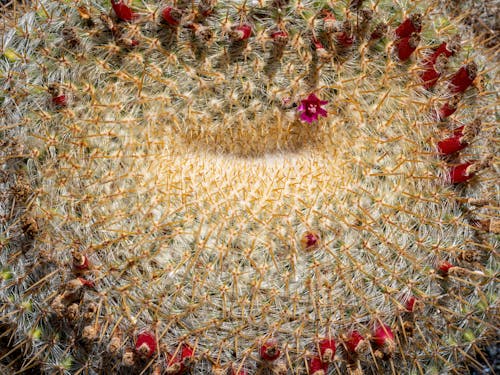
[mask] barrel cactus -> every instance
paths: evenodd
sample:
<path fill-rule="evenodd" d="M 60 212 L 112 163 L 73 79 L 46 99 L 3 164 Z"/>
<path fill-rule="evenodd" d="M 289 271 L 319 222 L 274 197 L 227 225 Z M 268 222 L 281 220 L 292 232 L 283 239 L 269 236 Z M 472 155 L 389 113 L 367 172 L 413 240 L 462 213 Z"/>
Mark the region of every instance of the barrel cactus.
<path fill-rule="evenodd" d="M 10 2 L 3 5 L 0 80 L 1 86 L 0 321 L 3 331 L 0 361 L 6 373 L 79 374 L 369 374 L 373 373 L 452 374 L 495 370 L 483 352 L 498 336 L 498 167 L 496 158 L 497 78 L 495 35 L 471 26 L 458 5 L 434 0 L 401 1 L 177 0 L 160 2 L 116 0 Z M 492 21 L 487 9 L 474 19 Z"/>

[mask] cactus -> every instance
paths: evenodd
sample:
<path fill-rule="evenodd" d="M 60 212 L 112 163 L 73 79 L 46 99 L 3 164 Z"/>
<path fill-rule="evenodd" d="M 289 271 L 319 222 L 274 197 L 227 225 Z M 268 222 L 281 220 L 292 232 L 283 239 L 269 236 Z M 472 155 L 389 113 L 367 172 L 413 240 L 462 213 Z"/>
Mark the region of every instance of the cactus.
<path fill-rule="evenodd" d="M 44 374 L 275 374 L 464 373 L 491 367 L 482 352 L 498 336 L 498 198 L 495 121 L 497 117 L 495 51 L 450 4 L 435 0 L 401 1 L 246 1 L 180 0 L 168 2 L 113 0 L 47 1 L 7 3 L 2 17 L 0 131 L 0 321 L 7 351 L 0 351 L 0 364 L 9 372 L 37 371 Z"/>

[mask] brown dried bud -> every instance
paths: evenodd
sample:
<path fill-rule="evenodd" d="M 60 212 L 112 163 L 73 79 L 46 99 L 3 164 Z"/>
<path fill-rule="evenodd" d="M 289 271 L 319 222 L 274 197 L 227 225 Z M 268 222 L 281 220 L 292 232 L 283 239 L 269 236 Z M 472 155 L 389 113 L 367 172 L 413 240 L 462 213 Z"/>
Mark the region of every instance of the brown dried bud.
<path fill-rule="evenodd" d="M 272 364 L 271 371 L 273 375 L 285 375 L 288 373 L 288 369 L 285 361 L 281 360 Z"/>
<path fill-rule="evenodd" d="M 227 368 L 221 367 L 222 366 L 213 365 L 212 368 L 212 374 L 215 375 L 226 375 L 228 373 Z"/>
<path fill-rule="evenodd" d="M 99 330 L 99 327 L 95 325 L 88 325 L 84 327 L 82 333 L 82 339 L 84 339 L 86 341 L 93 341 L 97 339 Z"/>
<path fill-rule="evenodd" d="M 491 233 L 498 234 L 500 233 L 500 219 L 498 218 L 492 218 L 490 221 L 489 226 L 489 230 Z"/>
<path fill-rule="evenodd" d="M 25 234 L 31 237 L 33 237 L 37 235 L 39 231 L 39 227 L 37 222 L 33 217 L 29 216 L 24 216 L 22 219 L 22 229 Z"/>
<path fill-rule="evenodd" d="M 70 321 L 74 321 L 78 317 L 79 309 L 79 305 L 76 303 L 72 303 L 67 307 L 66 316 Z"/>
<path fill-rule="evenodd" d="M 70 47 L 74 47 L 79 45 L 80 43 L 80 39 L 77 34 L 74 27 L 64 27 L 61 32 L 64 40 L 67 42 Z"/>
<path fill-rule="evenodd" d="M 434 66 L 434 68 L 438 73 L 443 74 L 445 71 L 448 64 L 448 59 L 445 54 L 440 54 L 436 59 Z"/>
<path fill-rule="evenodd" d="M 126 348 L 123 355 L 122 360 L 123 365 L 127 367 L 131 367 L 135 365 L 135 352 L 133 348 L 127 347 L 129 348 Z"/>
<path fill-rule="evenodd" d="M 108 351 L 112 354 L 117 354 L 120 349 L 122 345 L 122 340 L 120 334 L 117 333 L 111 338 L 110 342 L 108 346 Z"/>
<path fill-rule="evenodd" d="M 458 258 L 459 260 L 471 263 L 479 260 L 479 257 L 476 251 L 472 250 L 464 250 L 466 251 L 462 251 L 458 256 Z"/>
<path fill-rule="evenodd" d="M 51 304 L 51 307 L 54 311 L 58 317 L 62 317 L 65 315 L 66 309 L 66 304 L 62 301 L 64 301 L 64 295 L 60 294 L 61 295 L 57 295 Z"/>
<path fill-rule="evenodd" d="M 84 314 L 83 317 L 86 320 L 90 320 L 94 318 L 97 312 L 98 308 L 97 304 L 93 302 L 90 302 L 87 306 Z"/>
<path fill-rule="evenodd" d="M 476 119 L 471 122 L 471 123 L 464 126 L 463 135 L 460 140 L 461 142 L 466 143 L 470 143 L 479 133 L 481 129 L 482 125 L 481 119 L 477 118 Z"/>
<path fill-rule="evenodd" d="M 13 188 L 13 192 L 17 200 L 22 201 L 20 202 L 25 202 L 27 199 L 32 190 L 29 184 L 26 180 L 25 178 L 19 178 Z"/>
<path fill-rule="evenodd" d="M 354 10 L 359 10 L 363 4 L 363 2 L 366 0 L 351 0 L 349 5 L 349 9 Z"/>

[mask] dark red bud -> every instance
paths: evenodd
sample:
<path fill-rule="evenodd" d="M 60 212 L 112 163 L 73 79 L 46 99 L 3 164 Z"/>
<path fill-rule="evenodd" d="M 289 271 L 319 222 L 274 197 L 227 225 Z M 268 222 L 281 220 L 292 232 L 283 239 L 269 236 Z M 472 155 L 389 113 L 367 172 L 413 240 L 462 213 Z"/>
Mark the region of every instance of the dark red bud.
<path fill-rule="evenodd" d="M 409 59 L 412 53 L 416 50 L 418 43 L 415 42 L 418 40 L 418 37 L 414 36 L 407 37 L 397 40 L 395 44 L 396 46 L 397 51 L 397 55 L 400 61 L 405 61 Z"/>
<path fill-rule="evenodd" d="M 414 296 L 410 296 L 407 300 L 405 304 L 405 308 L 407 312 L 413 312 L 415 307 L 415 302 L 416 304 L 417 300 Z"/>
<path fill-rule="evenodd" d="M 156 339 L 154 334 L 150 332 L 141 332 L 137 337 L 135 348 L 136 352 L 142 357 L 146 358 L 150 358 L 155 352 L 157 347 Z"/>
<path fill-rule="evenodd" d="M 338 36 L 336 37 L 337 41 L 341 46 L 345 47 L 349 47 L 354 43 L 354 39 L 352 36 L 345 32 L 342 32 L 336 35 Z"/>
<path fill-rule="evenodd" d="M 475 173 L 468 173 L 467 171 L 470 166 L 475 163 L 472 161 L 464 163 L 463 163 L 459 165 L 451 167 L 449 171 L 449 175 L 450 181 L 452 184 L 456 184 L 465 182 L 469 180 L 475 176 Z"/>
<path fill-rule="evenodd" d="M 327 373 L 328 367 L 328 363 L 323 362 L 320 357 L 316 355 L 308 358 L 308 375 L 324 375 Z"/>
<path fill-rule="evenodd" d="M 420 25 L 415 25 L 411 18 L 408 18 L 396 28 L 395 33 L 398 38 L 404 38 L 408 37 L 413 33 L 418 33 L 422 30 Z"/>
<path fill-rule="evenodd" d="M 58 96 L 52 97 L 52 100 L 53 104 L 59 107 L 63 107 L 67 105 L 67 99 L 66 95 L 63 94 Z"/>
<path fill-rule="evenodd" d="M 281 353 L 279 349 L 279 345 L 277 339 L 272 338 L 274 339 L 269 339 L 264 342 L 261 346 L 259 351 L 261 359 L 265 360 L 266 361 L 273 361 L 277 359 L 280 355 Z"/>
<path fill-rule="evenodd" d="M 394 340 L 394 335 L 391 329 L 388 325 L 384 324 L 382 325 L 377 325 L 374 330 L 372 334 L 372 341 L 376 346 L 381 347 L 388 343 L 392 342 L 393 344 Z"/>
<path fill-rule="evenodd" d="M 234 36 L 235 34 L 235 39 L 239 41 L 245 40 L 249 38 L 251 36 L 252 32 L 251 26 L 247 24 L 243 24 L 234 28 L 233 33 Z"/>
<path fill-rule="evenodd" d="M 171 7 L 166 7 L 161 13 L 163 21 L 164 21 L 169 25 L 175 27 L 176 27 L 180 24 L 180 20 L 176 18 L 173 14 L 173 8 Z"/>
<path fill-rule="evenodd" d="M 348 352 L 352 353 L 356 353 L 358 346 L 364 341 L 364 337 L 357 331 L 355 330 L 350 333 L 348 337 L 344 342 L 345 345 Z"/>
<path fill-rule="evenodd" d="M 288 38 L 288 33 L 284 31 L 281 30 L 279 31 L 274 32 L 271 34 L 271 38 L 274 39 Z"/>
<path fill-rule="evenodd" d="M 333 362 L 334 357 L 336 352 L 336 343 L 334 338 L 326 338 L 324 339 L 323 339 L 319 342 L 319 346 L 321 358 L 323 362 L 329 363 Z"/>
<path fill-rule="evenodd" d="M 457 106 L 455 104 L 451 103 L 446 103 L 439 109 L 438 114 L 438 120 L 443 120 L 452 115 L 457 110 Z"/>
<path fill-rule="evenodd" d="M 451 78 L 450 81 L 450 90 L 453 94 L 457 93 L 461 93 L 465 91 L 473 82 L 476 76 L 476 69 L 474 64 L 470 64 L 461 67 Z"/>
<path fill-rule="evenodd" d="M 89 261 L 87 256 L 82 254 L 78 254 L 80 255 L 74 256 L 73 261 L 73 267 L 78 270 L 87 270 L 89 267 Z"/>
<path fill-rule="evenodd" d="M 461 141 L 463 134 L 464 126 L 455 129 L 453 136 L 440 141 L 437 145 L 439 153 L 443 155 L 449 155 L 461 150 L 467 147 L 467 143 Z"/>
<path fill-rule="evenodd" d="M 132 21 L 138 17 L 138 15 L 132 11 L 132 9 L 124 3 L 123 4 L 123 0 L 111 0 L 111 4 L 114 11 L 118 19 L 122 21 Z"/>
<path fill-rule="evenodd" d="M 84 278 L 78 277 L 78 279 L 82 284 L 82 285 L 90 288 L 94 288 L 95 286 L 94 282 L 90 281 L 91 280 L 87 280 Z"/>
<path fill-rule="evenodd" d="M 172 354 L 167 353 L 167 360 L 166 358 L 167 366 L 166 373 L 172 375 L 179 375 L 185 373 L 188 369 L 194 356 L 194 350 L 190 345 L 186 344 L 182 344 L 181 348 L 179 350 L 175 356 L 171 355 Z"/>
<path fill-rule="evenodd" d="M 428 66 L 420 75 L 420 79 L 421 78 L 423 82 L 423 86 L 428 90 L 435 86 L 438 80 L 441 75 L 441 73 L 437 72 L 433 65 L 432 66 Z"/>
<path fill-rule="evenodd" d="M 449 270 L 454 267 L 455 267 L 454 265 L 446 261 L 442 261 L 438 266 L 438 272 L 442 277 L 448 276 Z"/>

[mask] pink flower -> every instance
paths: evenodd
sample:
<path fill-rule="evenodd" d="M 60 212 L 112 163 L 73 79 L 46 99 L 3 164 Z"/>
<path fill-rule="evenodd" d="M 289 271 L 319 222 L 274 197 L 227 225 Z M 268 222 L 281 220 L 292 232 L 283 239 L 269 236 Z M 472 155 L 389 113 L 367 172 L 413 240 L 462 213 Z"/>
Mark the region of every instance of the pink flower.
<path fill-rule="evenodd" d="M 301 112 L 300 117 L 301 120 L 306 122 L 311 123 L 318 120 L 318 116 L 320 115 L 327 118 L 327 111 L 320 106 L 327 104 L 329 101 L 323 101 L 318 98 L 313 92 L 307 98 L 301 101 L 301 103 L 297 109 Z"/>

